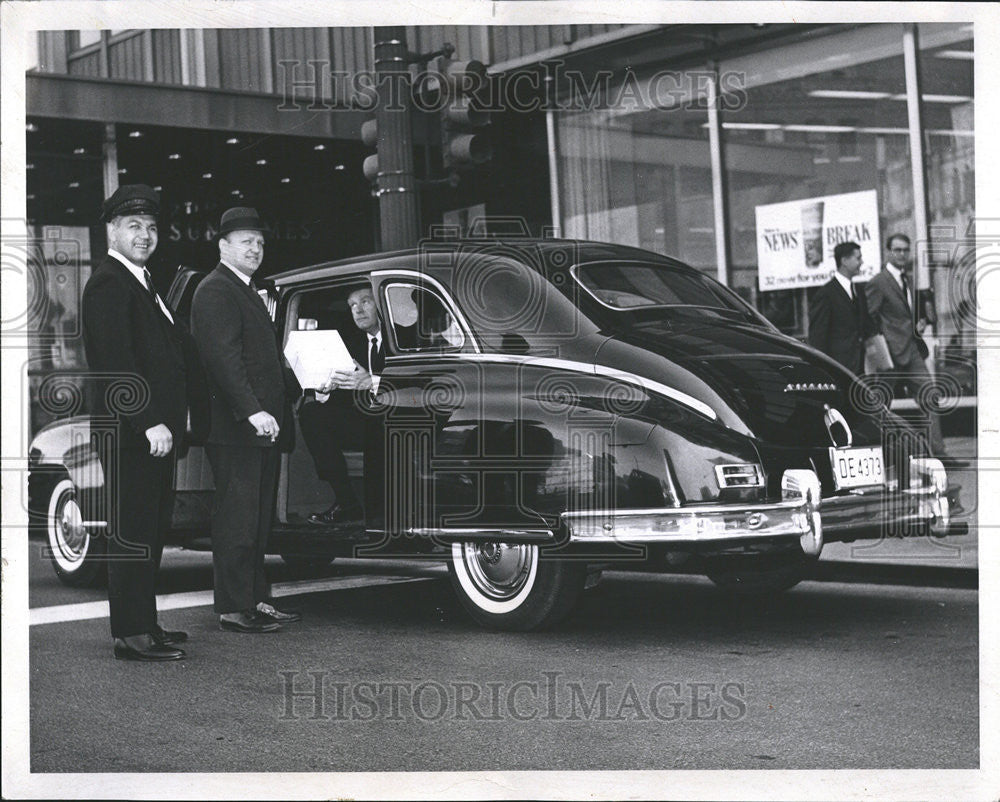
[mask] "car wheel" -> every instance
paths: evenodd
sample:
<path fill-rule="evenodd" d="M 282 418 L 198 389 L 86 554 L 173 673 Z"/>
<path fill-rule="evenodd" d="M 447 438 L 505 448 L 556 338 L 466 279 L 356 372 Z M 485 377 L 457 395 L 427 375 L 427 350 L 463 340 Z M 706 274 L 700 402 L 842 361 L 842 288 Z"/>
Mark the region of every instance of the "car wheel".
<path fill-rule="evenodd" d="M 514 631 L 528 631 L 553 625 L 566 616 L 579 598 L 587 576 L 585 563 L 556 559 L 541 558 L 538 545 L 491 542 L 464 542 L 452 544 L 449 572 L 452 584 L 463 606 L 478 623 L 490 628 Z"/>
<path fill-rule="evenodd" d="M 778 594 L 790 589 L 807 577 L 816 560 L 801 554 L 783 555 L 728 555 L 708 559 L 706 573 L 709 579 L 727 593 L 744 596 Z"/>
<path fill-rule="evenodd" d="M 106 562 L 102 559 L 106 551 L 106 541 L 101 537 L 92 537 L 88 529 L 84 524 L 85 518 L 78 499 L 78 491 L 68 476 L 51 483 L 47 496 L 39 509 L 44 509 L 44 523 L 50 558 L 57 577 L 65 585 L 77 587 L 101 585 L 106 581 Z"/>

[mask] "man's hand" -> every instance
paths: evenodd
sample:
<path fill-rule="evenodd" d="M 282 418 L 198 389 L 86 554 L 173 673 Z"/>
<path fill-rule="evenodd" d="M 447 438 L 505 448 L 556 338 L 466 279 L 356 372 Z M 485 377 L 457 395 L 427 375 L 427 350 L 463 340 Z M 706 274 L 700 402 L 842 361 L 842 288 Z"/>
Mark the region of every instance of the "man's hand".
<path fill-rule="evenodd" d="M 354 370 L 342 370 L 334 371 L 327 383 L 318 389 L 322 392 L 327 392 L 331 389 L 335 388 L 342 389 L 369 389 L 372 384 L 372 377 L 356 360 Z M 329 387 L 329 389 L 324 390 L 325 387 Z"/>
<path fill-rule="evenodd" d="M 150 454 L 155 457 L 162 457 L 168 455 L 172 449 L 173 441 L 172 433 L 166 425 L 162 424 L 158 424 L 145 430 L 145 434 L 150 444 Z"/>
<path fill-rule="evenodd" d="M 253 425 L 258 436 L 269 437 L 273 443 L 277 438 L 279 433 L 279 427 L 275 418 L 266 411 L 261 410 L 255 413 L 248 418 L 249 422 Z"/>
<path fill-rule="evenodd" d="M 916 330 L 919 335 L 922 335 L 928 324 L 928 320 L 921 318 L 916 322 Z"/>

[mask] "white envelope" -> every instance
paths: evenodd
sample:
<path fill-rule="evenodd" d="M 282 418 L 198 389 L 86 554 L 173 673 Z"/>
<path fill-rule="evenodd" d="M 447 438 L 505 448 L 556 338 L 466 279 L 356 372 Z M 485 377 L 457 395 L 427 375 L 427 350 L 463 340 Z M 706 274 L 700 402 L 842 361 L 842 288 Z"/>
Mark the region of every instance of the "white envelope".
<path fill-rule="evenodd" d="M 305 389 L 314 389 L 325 383 L 335 370 L 354 370 L 355 363 L 337 330 L 320 330 L 302 331 L 296 330 L 290 332 L 284 349 L 284 353 L 300 384 Z"/>

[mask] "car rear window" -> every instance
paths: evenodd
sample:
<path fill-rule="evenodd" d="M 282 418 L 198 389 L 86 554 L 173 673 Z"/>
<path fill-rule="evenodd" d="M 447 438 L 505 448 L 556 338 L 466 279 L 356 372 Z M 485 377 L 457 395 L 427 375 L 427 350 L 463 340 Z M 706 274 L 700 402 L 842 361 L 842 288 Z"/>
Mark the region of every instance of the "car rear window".
<path fill-rule="evenodd" d="M 583 288 L 601 304 L 616 310 L 632 310 L 647 307 L 697 307 L 729 310 L 745 314 L 746 310 L 708 278 L 697 273 L 675 270 L 660 266 L 637 263 L 601 263 L 581 265 L 574 268 L 573 275 Z"/>

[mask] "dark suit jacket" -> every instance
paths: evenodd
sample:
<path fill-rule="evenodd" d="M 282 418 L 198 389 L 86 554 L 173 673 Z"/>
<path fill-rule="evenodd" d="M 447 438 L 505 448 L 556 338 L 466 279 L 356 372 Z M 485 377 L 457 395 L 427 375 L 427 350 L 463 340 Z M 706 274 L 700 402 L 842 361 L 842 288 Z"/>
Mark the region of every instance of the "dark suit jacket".
<path fill-rule="evenodd" d="M 884 334 L 892 359 L 896 366 L 907 365 L 926 357 L 928 352 L 926 344 L 916 332 L 914 319 L 901 287 L 888 270 L 884 269 L 867 283 L 867 307 L 876 330 Z M 916 290 L 910 288 L 916 304 Z"/>
<path fill-rule="evenodd" d="M 865 292 L 864 285 L 855 284 L 856 300 L 852 301 L 835 276 L 815 292 L 809 307 L 809 344 L 833 358 L 855 374 L 862 374 L 864 366 L 864 340 L 873 333 L 865 304 Z"/>
<path fill-rule="evenodd" d="M 142 286 L 117 259 L 107 255 L 87 281 L 82 300 L 82 330 L 87 361 L 94 376 L 88 387 L 89 412 L 94 416 L 116 416 L 122 423 L 118 437 L 118 447 L 149 448 L 144 431 L 158 424 L 166 424 L 179 446 L 185 435 L 187 414 L 192 379 L 185 357 L 195 354 L 183 326 L 170 322 Z M 116 375 L 120 379 L 131 376 L 143 384 L 148 396 L 146 403 L 134 404 L 126 392 L 116 393 L 113 389 Z"/>
<path fill-rule="evenodd" d="M 256 412 L 266 411 L 276 419 L 281 431 L 281 446 L 288 447 L 293 429 L 289 400 L 298 393 L 297 383 L 289 377 L 272 322 L 260 297 L 221 262 L 199 285 L 194 295 L 191 313 L 192 331 L 208 376 L 211 399 L 212 426 L 207 442 L 211 444 L 267 447 L 272 444 L 268 438 L 258 436 L 248 418 Z"/>

